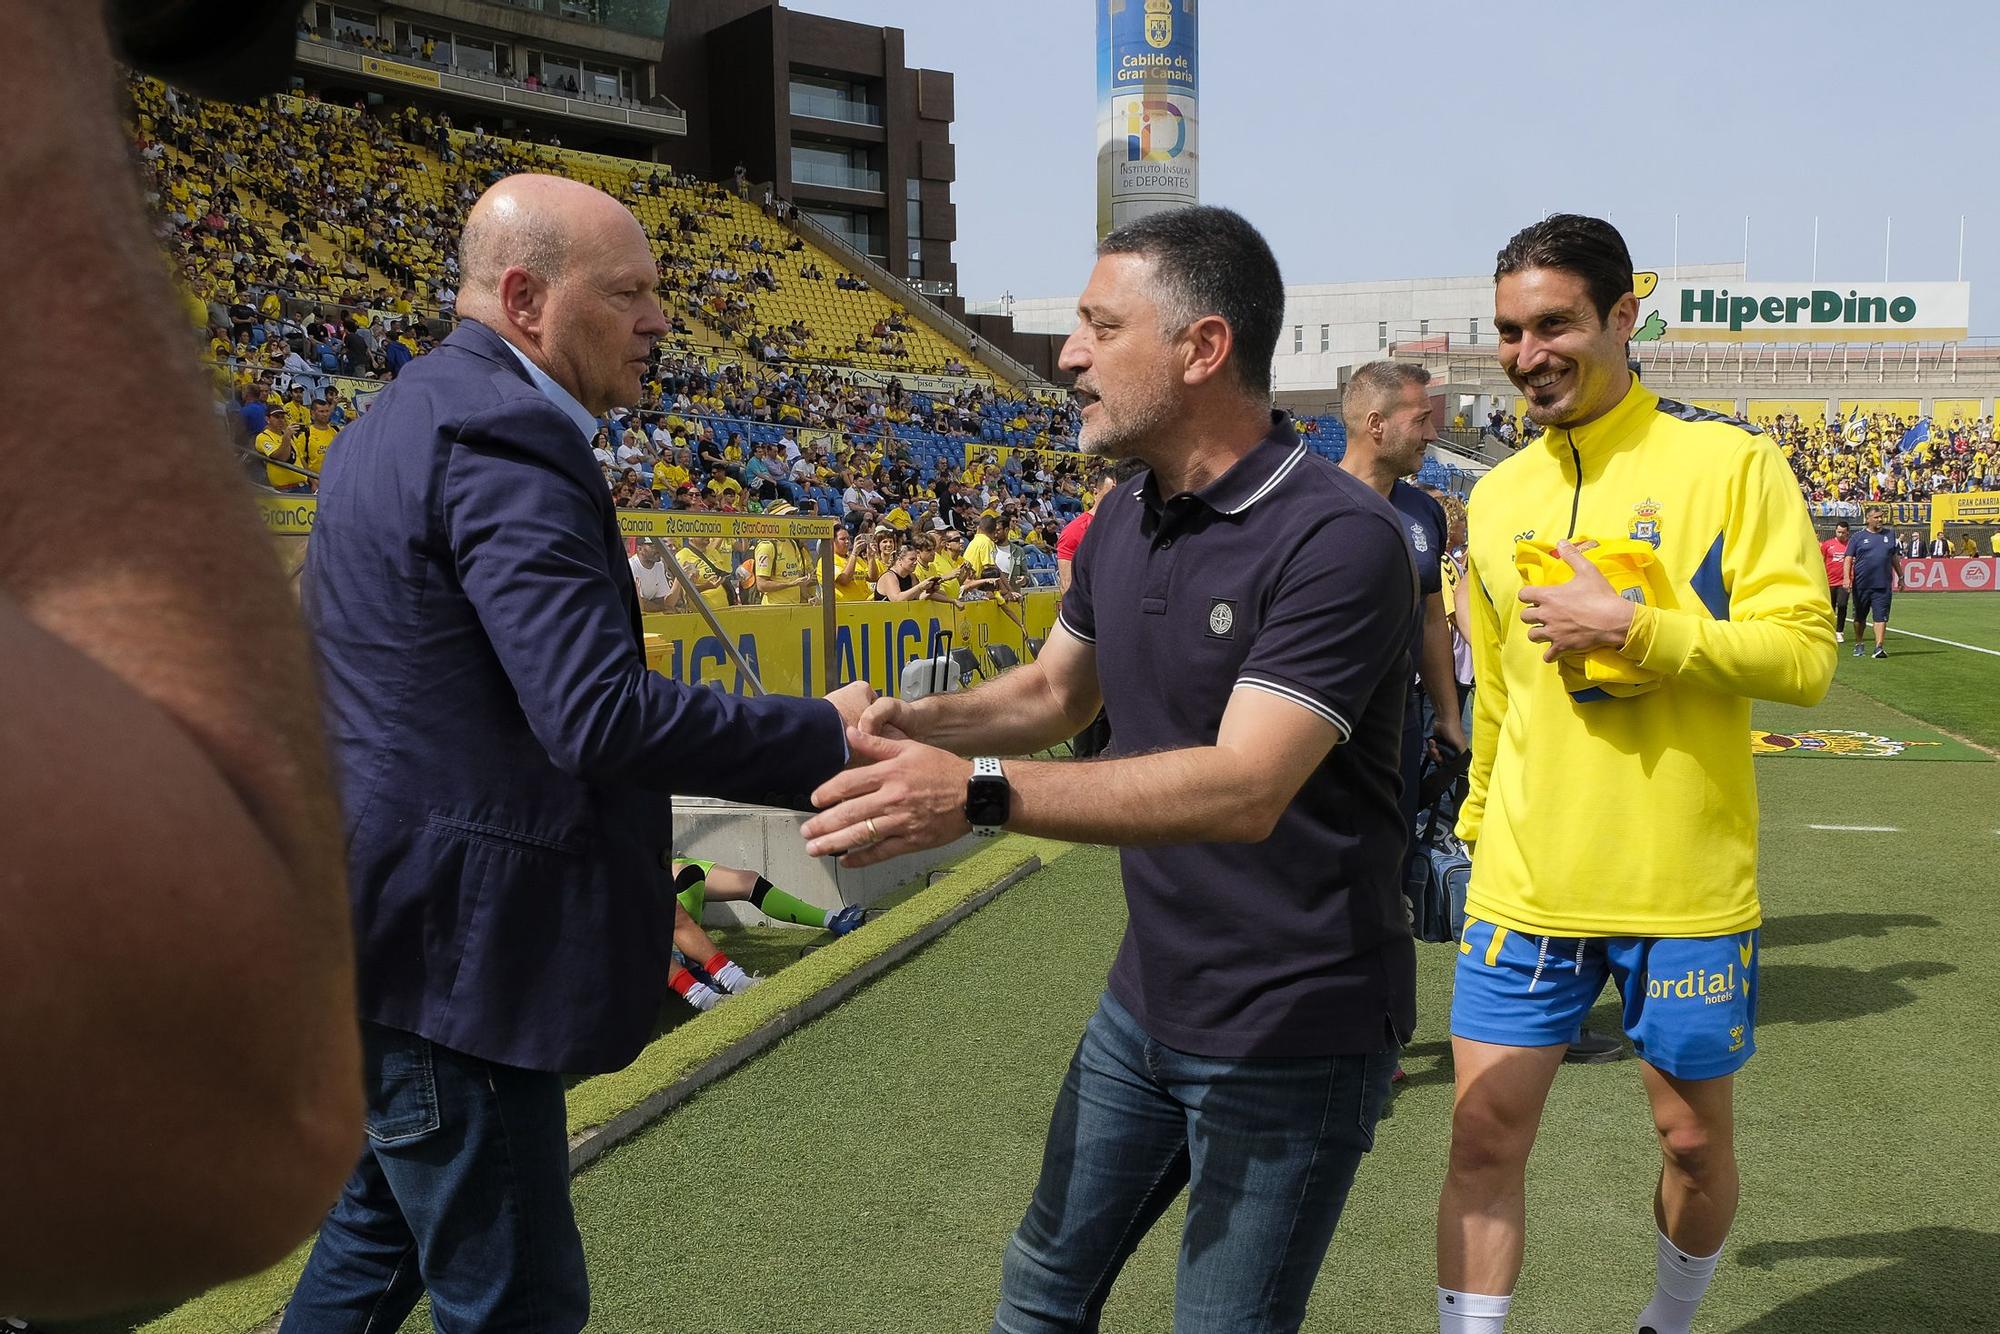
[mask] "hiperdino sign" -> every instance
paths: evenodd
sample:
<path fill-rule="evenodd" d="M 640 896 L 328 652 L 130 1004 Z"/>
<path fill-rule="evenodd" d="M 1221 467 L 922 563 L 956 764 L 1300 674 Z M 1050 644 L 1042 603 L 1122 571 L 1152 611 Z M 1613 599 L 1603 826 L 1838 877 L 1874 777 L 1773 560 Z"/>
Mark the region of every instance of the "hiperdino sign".
<path fill-rule="evenodd" d="M 1969 283 L 1857 284 L 1788 284 L 1661 281 L 1656 273 L 1635 273 L 1635 292 L 1642 300 L 1634 340 L 1727 341 L 1782 343 L 1820 341 L 1938 341 L 1964 338 L 1969 324 Z"/>

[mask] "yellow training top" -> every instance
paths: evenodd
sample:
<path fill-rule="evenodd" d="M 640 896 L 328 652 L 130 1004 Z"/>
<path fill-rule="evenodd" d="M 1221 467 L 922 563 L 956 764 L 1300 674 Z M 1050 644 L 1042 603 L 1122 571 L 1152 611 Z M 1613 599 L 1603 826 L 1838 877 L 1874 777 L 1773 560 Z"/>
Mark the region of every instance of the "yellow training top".
<path fill-rule="evenodd" d="M 1534 935 L 1704 937 L 1747 930 L 1761 922 L 1756 886 L 1757 800 L 1749 742 L 1752 697 L 1810 706 L 1824 695 L 1836 662 L 1830 601 L 1810 517 L 1796 482 L 1777 447 L 1746 423 L 1660 398 L 1635 380 L 1616 408 L 1586 427 L 1552 429 L 1482 479 L 1469 501 L 1470 620 L 1476 683 L 1472 773 L 1457 832 L 1476 846 L 1466 912 L 1475 918 Z M 1517 542 L 1647 541 L 1676 592 L 1672 608 L 1638 605 L 1622 655 L 1664 679 L 1659 688 L 1623 699 L 1592 688 L 1573 694 L 1520 617 Z"/>

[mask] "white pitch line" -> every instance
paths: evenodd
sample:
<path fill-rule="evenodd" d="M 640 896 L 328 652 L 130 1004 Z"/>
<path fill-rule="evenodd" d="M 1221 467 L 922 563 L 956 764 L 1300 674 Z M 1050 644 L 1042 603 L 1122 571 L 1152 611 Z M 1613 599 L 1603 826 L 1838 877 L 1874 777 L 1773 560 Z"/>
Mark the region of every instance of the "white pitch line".
<path fill-rule="evenodd" d="M 1888 826 L 1809 824 L 1808 828 L 1816 831 L 1837 832 L 1862 832 L 1879 833 L 1902 832 L 1901 827 Z"/>
<path fill-rule="evenodd" d="M 1905 635 L 1932 642 L 1992 656 L 2000 657 L 2000 650 L 1985 648 L 1922 634 L 1897 627 L 1891 626 L 1886 628 L 1892 633 Z"/>

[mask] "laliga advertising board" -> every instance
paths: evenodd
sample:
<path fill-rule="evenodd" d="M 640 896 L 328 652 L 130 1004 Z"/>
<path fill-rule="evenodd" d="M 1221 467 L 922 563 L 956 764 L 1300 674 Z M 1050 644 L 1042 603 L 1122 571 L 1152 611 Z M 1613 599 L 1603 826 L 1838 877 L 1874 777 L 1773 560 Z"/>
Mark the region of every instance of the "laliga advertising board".
<path fill-rule="evenodd" d="M 1983 592 L 2000 591 L 2000 560 L 1993 557 L 1973 558 L 1905 558 L 1902 568 L 1904 590 L 1912 592 Z"/>

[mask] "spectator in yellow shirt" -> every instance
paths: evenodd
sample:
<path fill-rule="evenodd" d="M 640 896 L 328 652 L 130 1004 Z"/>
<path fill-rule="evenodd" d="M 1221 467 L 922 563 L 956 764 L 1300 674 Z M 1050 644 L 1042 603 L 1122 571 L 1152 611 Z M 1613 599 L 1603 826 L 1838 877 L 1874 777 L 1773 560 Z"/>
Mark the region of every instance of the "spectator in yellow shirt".
<path fill-rule="evenodd" d="M 754 587 L 764 604 L 795 605 L 812 600 L 812 568 L 802 543 L 794 539 L 767 539 L 759 540 L 755 547 L 753 570 Z M 789 503 L 779 502 L 766 512 L 774 516 L 795 515 L 799 511 Z"/>
<path fill-rule="evenodd" d="M 291 423 L 280 407 L 273 406 L 268 416 L 266 429 L 257 436 L 254 447 L 258 453 L 275 462 L 265 464 L 267 484 L 279 491 L 293 491 L 305 489 L 310 485 L 309 480 L 296 470 L 278 465 L 295 462 L 294 433 Z"/>
<path fill-rule="evenodd" d="M 304 451 L 304 466 L 316 473 L 323 472 L 329 448 L 339 431 L 332 423 L 332 403 L 321 401 L 310 406 L 310 419 L 305 430 Z"/>
<path fill-rule="evenodd" d="M 965 541 L 963 534 L 954 529 L 945 531 L 940 537 L 929 567 L 924 573 L 938 577 L 938 590 L 954 601 L 962 596 L 962 579 L 966 576 Z"/>
<path fill-rule="evenodd" d="M 729 550 L 721 538 L 692 538 L 676 554 L 676 559 L 697 589 L 704 603 L 715 609 L 727 608 L 731 603 L 727 585 Z"/>
<path fill-rule="evenodd" d="M 835 594 L 837 602 L 871 601 L 876 595 L 875 585 L 881 573 L 875 559 L 875 539 L 868 534 L 854 539 L 844 525 L 836 528 L 833 539 L 836 562 L 835 581 Z"/>
<path fill-rule="evenodd" d="M 981 515 L 977 522 L 975 534 L 964 550 L 964 562 L 973 578 L 982 578 L 989 567 L 997 568 L 995 556 L 996 542 L 995 538 L 998 528 L 997 518 L 990 511 Z"/>
<path fill-rule="evenodd" d="M 283 414 L 291 424 L 295 432 L 303 430 L 310 421 L 310 409 L 304 399 L 304 388 L 298 384 L 293 384 L 288 391 L 286 398 L 282 405 Z"/>

